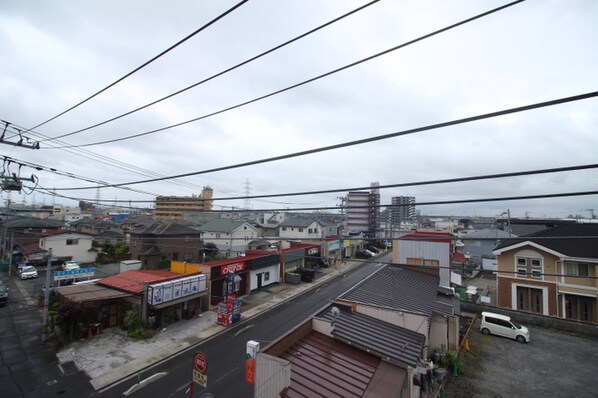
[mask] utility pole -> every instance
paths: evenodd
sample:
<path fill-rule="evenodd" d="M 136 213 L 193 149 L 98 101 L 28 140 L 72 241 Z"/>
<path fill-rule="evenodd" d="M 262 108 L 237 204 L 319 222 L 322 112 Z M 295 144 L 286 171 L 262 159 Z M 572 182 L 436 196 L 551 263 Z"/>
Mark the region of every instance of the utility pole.
<path fill-rule="evenodd" d="M 52 248 L 48 248 L 48 253 L 45 285 L 44 300 L 43 324 L 42 327 L 42 341 L 44 344 L 47 340 L 48 316 L 49 306 L 50 284 L 52 271 L 51 267 L 52 259 Z"/>
<path fill-rule="evenodd" d="M 12 274 L 12 263 L 13 253 L 12 255 L 14 240 L 14 232 L 15 231 L 11 232 L 11 236 L 9 245 L 8 250 L 9 271 L 9 276 L 13 275 Z"/>

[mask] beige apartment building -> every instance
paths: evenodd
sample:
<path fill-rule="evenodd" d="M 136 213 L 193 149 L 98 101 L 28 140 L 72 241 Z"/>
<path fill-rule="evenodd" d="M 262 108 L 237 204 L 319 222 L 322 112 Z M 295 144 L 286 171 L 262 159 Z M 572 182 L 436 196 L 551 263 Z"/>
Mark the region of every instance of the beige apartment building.
<path fill-rule="evenodd" d="M 211 211 L 213 204 L 213 191 L 211 187 L 205 186 L 200 195 L 184 196 L 157 196 L 155 200 L 154 219 L 183 219 L 185 214 L 199 212 Z"/>

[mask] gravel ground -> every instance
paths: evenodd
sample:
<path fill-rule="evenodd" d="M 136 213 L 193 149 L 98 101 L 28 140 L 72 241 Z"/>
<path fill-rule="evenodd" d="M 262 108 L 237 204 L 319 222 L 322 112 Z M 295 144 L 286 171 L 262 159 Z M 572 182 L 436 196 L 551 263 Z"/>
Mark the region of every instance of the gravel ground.
<path fill-rule="evenodd" d="M 571 397 L 579 398 L 598 397 L 598 388 L 594 382 L 598 376 L 598 340 L 569 334 L 549 329 L 530 327 L 531 342 L 527 344 L 518 343 L 513 340 L 491 335 L 487 336 L 479 332 L 479 318 L 473 326 L 469 338 L 470 351 L 463 351 L 463 372 L 457 378 L 450 376 L 445 391 L 447 397 Z"/>

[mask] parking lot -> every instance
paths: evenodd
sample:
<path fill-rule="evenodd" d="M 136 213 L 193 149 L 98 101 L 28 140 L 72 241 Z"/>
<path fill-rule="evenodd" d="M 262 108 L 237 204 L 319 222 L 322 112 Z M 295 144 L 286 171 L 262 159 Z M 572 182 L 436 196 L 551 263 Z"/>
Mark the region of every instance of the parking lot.
<path fill-rule="evenodd" d="M 598 387 L 593 383 L 598 374 L 598 341 L 592 338 L 577 336 L 549 329 L 530 327 L 531 343 L 523 344 L 502 337 L 483 335 L 479 330 L 479 317 L 472 328 L 469 339 L 470 351 L 463 351 L 463 373 L 456 378 L 451 376 L 446 388 L 446 397 L 574 397 L 578 398 L 591 397 L 598 398 Z"/>

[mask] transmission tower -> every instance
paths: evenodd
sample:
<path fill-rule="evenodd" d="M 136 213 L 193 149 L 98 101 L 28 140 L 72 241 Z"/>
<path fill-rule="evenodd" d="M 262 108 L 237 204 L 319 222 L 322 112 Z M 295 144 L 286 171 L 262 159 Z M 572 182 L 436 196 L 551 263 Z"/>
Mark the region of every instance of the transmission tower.
<path fill-rule="evenodd" d="M 251 194 L 250 187 L 250 183 L 248 178 L 247 177 L 245 184 L 244 183 L 245 195 L 246 197 L 244 201 L 244 209 L 246 210 L 250 210 L 251 208 L 251 202 L 249 198 L 249 197 Z"/>

